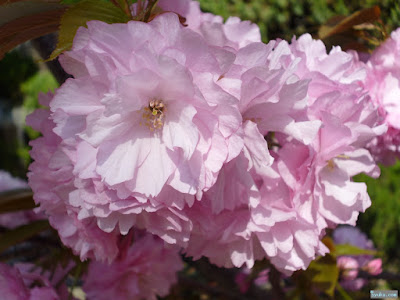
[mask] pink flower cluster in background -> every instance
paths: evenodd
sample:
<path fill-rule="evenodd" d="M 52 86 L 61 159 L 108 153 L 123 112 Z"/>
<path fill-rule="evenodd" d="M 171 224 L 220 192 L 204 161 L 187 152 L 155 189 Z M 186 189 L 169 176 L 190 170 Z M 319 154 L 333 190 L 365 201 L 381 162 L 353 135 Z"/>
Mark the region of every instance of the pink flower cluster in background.
<path fill-rule="evenodd" d="M 8 172 L 1 170 L 0 171 L 0 192 L 4 192 L 10 190 L 27 188 L 28 186 L 27 182 L 26 182 L 21 179 L 13 177 Z"/>
<path fill-rule="evenodd" d="M 341 272 L 340 283 L 343 287 L 349 290 L 360 290 L 367 282 L 367 280 L 362 278 L 357 278 L 359 270 L 362 270 L 372 275 L 379 275 L 382 271 L 382 260 L 379 258 L 373 259 L 372 255 L 360 255 L 356 256 L 338 256 L 337 263 L 338 267 Z M 368 240 L 367 236 L 356 227 L 342 226 L 334 230 L 333 237 L 336 244 L 347 244 L 355 246 L 361 249 L 370 250 L 374 250 L 372 241 Z"/>
<path fill-rule="evenodd" d="M 21 271 L 17 268 L 9 266 L 3 263 L 0 263 L 0 292 L 2 299 L 13 300 L 58 300 L 60 299 L 56 292 L 51 285 L 49 281 L 45 277 L 40 275 Z M 36 287 L 30 288 L 29 281 L 31 284 L 34 280 L 36 283 Z M 37 286 L 39 282 L 42 286 Z"/>
<path fill-rule="evenodd" d="M 181 248 L 186 255 L 196 259 L 205 256 L 218 266 L 252 267 L 255 260 L 267 258 L 281 271 L 287 274 L 306 267 L 316 257 L 329 251 L 321 241 L 326 229 L 341 224 L 355 225 L 357 216 L 371 205 L 365 183 L 353 182 L 352 177 L 360 173 L 378 177 L 380 172 L 368 148 L 387 131 L 387 126 L 370 97 L 365 83 L 368 78 L 368 68 L 337 46 L 327 52 L 323 43 L 306 34 L 289 42 L 279 40 L 262 43 L 257 25 L 231 17 L 224 24 L 221 17 L 202 13 L 197 2 L 186 0 L 174 1 L 160 0 L 158 6 L 165 11 L 148 23 L 133 21 L 123 24 L 108 24 L 93 20 L 77 30 L 72 49 L 61 56 L 62 67 L 72 75 L 54 94 L 41 95 L 40 103 L 50 109 L 39 109 L 27 118 L 27 123 L 42 134 L 32 145 L 29 181 L 36 202 L 49 217 L 50 224 L 58 230 L 61 240 L 83 259 L 113 262 L 106 277 L 88 279 L 84 287 L 94 299 L 104 295 L 118 295 L 125 287 L 133 297 L 153 297 L 167 294 L 172 272 L 182 268 L 177 257 L 161 268 L 153 290 L 131 284 L 129 288 L 108 280 L 107 289 L 102 280 L 109 277 L 116 280 L 125 274 L 135 282 L 149 281 L 146 262 L 164 255 L 161 242 Z M 146 238 L 122 254 L 119 244 L 121 236 L 129 235 L 133 229 L 141 229 L 156 236 Z M 92 262 L 88 275 L 103 271 L 105 264 Z M 182 25 L 178 14 L 187 20 Z"/>
<path fill-rule="evenodd" d="M 164 244 L 161 239 L 150 235 L 136 233 L 133 246 L 130 246 L 130 239 L 132 235 L 128 236 L 127 240 L 122 243 L 120 248 L 121 252 L 117 259 L 111 265 L 104 263 L 94 261 L 90 263 L 87 275 L 84 279 L 83 289 L 86 293 L 88 299 L 97 299 L 101 300 L 116 299 L 157 299 L 156 295 L 161 296 L 167 296 L 171 285 L 177 282 L 177 278 L 176 273 L 184 267 L 179 254 L 174 247 L 168 249 L 164 248 Z"/>

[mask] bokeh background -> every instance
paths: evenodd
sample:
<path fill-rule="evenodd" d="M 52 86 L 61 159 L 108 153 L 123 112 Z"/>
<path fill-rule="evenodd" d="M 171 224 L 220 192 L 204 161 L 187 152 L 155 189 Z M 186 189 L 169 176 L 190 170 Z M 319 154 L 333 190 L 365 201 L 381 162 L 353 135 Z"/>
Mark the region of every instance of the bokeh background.
<path fill-rule="evenodd" d="M 25 116 L 37 107 L 37 93 L 57 89 L 58 83 L 39 55 L 33 48 L 31 43 L 26 43 L 6 55 L 4 59 L 0 61 L 0 169 L 6 170 L 15 176 L 25 179 L 30 161 L 28 141 L 35 138 L 39 135 L 24 124 Z M 362 1 L 352 0 L 338 0 L 332 1 L 324 0 L 200 0 L 202 11 L 207 11 L 224 17 L 237 16 L 244 20 L 251 20 L 259 25 L 264 42 L 277 38 L 289 40 L 294 36 L 298 36 L 307 32 L 316 35 L 320 26 L 339 15 L 349 15 L 361 9 L 377 5 L 381 8 L 381 20 L 386 29 L 387 33 L 400 26 L 400 7 L 399 0 L 366 0 Z M 358 224 L 362 231 L 367 234 L 379 251 L 384 264 L 384 269 L 395 274 L 400 274 L 400 161 L 390 167 L 381 166 L 382 173 L 380 178 L 376 180 L 363 175 L 359 176 L 354 180 L 366 182 L 372 201 L 372 207 L 359 217 Z M 389 281 L 378 283 L 379 287 L 383 289 L 400 289 L 400 281 Z"/>

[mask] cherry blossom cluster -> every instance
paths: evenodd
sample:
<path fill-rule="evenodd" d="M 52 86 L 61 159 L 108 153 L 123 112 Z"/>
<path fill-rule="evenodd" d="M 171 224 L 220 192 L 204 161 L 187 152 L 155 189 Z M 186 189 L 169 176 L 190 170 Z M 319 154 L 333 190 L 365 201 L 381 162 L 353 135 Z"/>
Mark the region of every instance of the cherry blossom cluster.
<path fill-rule="evenodd" d="M 41 96 L 40 103 L 47 108 L 39 109 L 28 117 L 27 123 L 43 135 L 31 143 L 34 162 L 30 165 L 29 181 L 36 202 L 45 213 L 65 244 L 83 259 L 89 258 L 116 263 L 116 269 L 128 267 L 138 259 L 133 249 L 125 253 L 122 261 L 118 241 L 134 229 L 146 230 L 172 246 L 180 247 L 186 255 L 197 259 L 204 256 L 217 265 L 227 267 L 253 266 L 255 260 L 267 258 L 281 271 L 287 274 L 299 269 L 305 269 L 316 256 L 326 254 L 329 250 L 321 241 L 326 228 L 342 224 L 355 225 L 358 214 L 370 206 L 370 201 L 365 184 L 353 182 L 352 177 L 362 172 L 377 178 L 380 172 L 366 146 L 387 129 L 363 85 L 368 70 L 353 57 L 336 46 L 328 52 L 323 43 L 307 34 L 288 42 L 280 40 L 262 44 L 258 26 L 234 17 L 224 23 L 221 17 L 201 12 L 197 2 L 188 0 L 173 1 L 161 0 L 157 3 L 162 12 L 147 22 L 131 21 L 125 24 L 108 24 L 98 21 L 91 21 L 77 31 L 71 51 L 66 52 L 60 59 L 65 70 L 72 75 L 55 93 Z M 86 286 L 100 286 L 101 282 L 89 281 Z M 160 282 L 162 295 L 166 283 Z M 141 8 L 134 6 L 131 10 L 135 13 Z M 132 294 L 138 293 L 133 285 Z"/>
<path fill-rule="evenodd" d="M 363 82 L 365 89 L 367 89 L 383 120 L 383 123 L 387 124 L 388 129 L 387 133 L 374 139 L 369 146 L 370 149 L 376 159 L 386 165 L 391 165 L 395 163 L 396 159 L 400 157 L 400 28 L 391 33 L 390 37 L 379 47 L 374 51 L 365 64 L 367 71 L 367 77 Z"/>
<path fill-rule="evenodd" d="M 177 281 L 176 273 L 183 268 L 183 263 L 179 254 L 173 247 L 169 249 L 165 248 L 161 239 L 141 232 L 135 232 L 120 244 L 120 253 L 116 260 L 111 264 L 92 261 L 89 266 L 87 275 L 83 278 L 84 282 L 83 288 L 88 299 L 146 299 L 157 300 L 157 296 L 167 296 L 170 290 L 170 286 Z M 134 243 L 131 247 L 131 239 L 134 238 Z"/>
<path fill-rule="evenodd" d="M 33 273 L 23 271 L 16 267 L 12 267 L 4 263 L 0 263 L 0 290 L 2 299 L 23 300 L 59 300 L 60 298 L 46 277 Z M 35 280 L 37 286 L 30 288 L 30 287 Z"/>

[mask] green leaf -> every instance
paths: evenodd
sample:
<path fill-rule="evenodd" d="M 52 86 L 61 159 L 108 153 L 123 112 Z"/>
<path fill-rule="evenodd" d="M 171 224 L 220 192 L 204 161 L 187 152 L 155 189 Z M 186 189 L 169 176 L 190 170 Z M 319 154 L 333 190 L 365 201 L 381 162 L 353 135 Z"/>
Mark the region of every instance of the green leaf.
<path fill-rule="evenodd" d="M 30 238 L 47 229 L 51 228 L 47 220 L 38 220 L 25 225 L 20 226 L 15 229 L 7 231 L 0 235 L 0 253 L 4 251 L 10 247 L 22 242 Z"/>
<path fill-rule="evenodd" d="M 362 249 L 350 244 L 338 244 L 336 245 L 335 246 L 335 251 L 332 253 L 331 254 L 336 256 L 349 255 L 372 255 L 374 256 L 378 254 L 378 252 L 374 250 L 372 250 Z"/>
<path fill-rule="evenodd" d="M 127 23 L 131 18 L 120 8 L 112 4 L 112 3 L 95 0 L 85 0 L 70 7 L 61 18 L 61 22 L 59 34 L 59 39 L 56 48 L 50 56 L 48 60 L 53 60 L 64 51 L 69 50 L 72 46 L 74 37 L 79 27 L 86 26 L 87 21 L 98 20 L 111 24 L 112 23 Z"/>
<path fill-rule="evenodd" d="M 315 260 L 311 262 L 308 268 L 305 272 L 306 275 L 310 280 L 313 286 L 317 287 L 320 290 L 330 296 L 333 297 L 338 280 L 339 276 L 339 269 L 337 268 L 336 259 L 328 253 L 326 256 L 320 257 Z"/>
<path fill-rule="evenodd" d="M 111 0 L 114 4 L 122 9 L 125 13 L 127 15 L 131 17 L 132 17 L 130 9 L 130 5 L 128 0 Z"/>
<path fill-rule="evenodd" d="M 26 210 L 35 208 L 36 206 L 33 200 L 33 192 L 29 189 L 18 189 L 14 190 L 10 190 L 5 192 L 0 192 L 0 213 L 6 213 L 18 211 L 22 210 Z"/>

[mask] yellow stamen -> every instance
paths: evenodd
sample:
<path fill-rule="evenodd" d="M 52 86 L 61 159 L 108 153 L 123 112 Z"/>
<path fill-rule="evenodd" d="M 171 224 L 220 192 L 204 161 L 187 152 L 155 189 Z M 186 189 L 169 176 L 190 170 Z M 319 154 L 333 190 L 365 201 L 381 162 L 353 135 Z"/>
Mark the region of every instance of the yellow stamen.
<path fill-rule="evenodd" d="M 142 111 L 142 118 L 144 122 L 142 123 L 141 121 L 141 125 L 142 124 L 149 128 L 152 132 L 155 130 L 162 128 L 166 110 L 166 108 L 162 100 L 151 100 L 148 106 L 143 108 Z"/>

